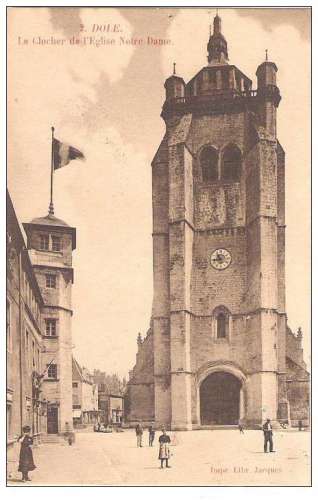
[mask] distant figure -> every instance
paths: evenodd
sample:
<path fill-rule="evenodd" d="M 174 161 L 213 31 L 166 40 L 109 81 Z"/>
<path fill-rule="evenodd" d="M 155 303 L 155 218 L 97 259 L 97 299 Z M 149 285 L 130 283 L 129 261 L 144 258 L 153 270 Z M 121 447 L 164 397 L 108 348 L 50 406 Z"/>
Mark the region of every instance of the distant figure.
<path fill-rule="evenodd" d="M 171 438 L 171 446 L 177 446 L 179 443 L 179 438 L 178 438 L 176 433 L 172 433 L 170 440 Z"/>
<path fill-rule="evenodd" d="M 142 443 L 143 429 L 141 424 L 139 422 L 136 426 L 136 431 L 137 443 L 137 447 L 142 447 Z"/>
<path fill-rule="evenodd" d="M 72 433 L 70 431 L 70 427 L 68 422 L 65 422 L 65 437 L 67 440 L 69 445 L 71 446 L 73 442 L 72 435 Z"/>
<path fill-rule="evenodd" d="M 23 434 L 18 438 L 18 442 L 21 442 L 21 446 L 19 460 L 19 466 L 18 471 L 22 473 L 22 482 L 28 481 L 32 481 L 28 476 L 28 472 L 34 470 L 36 467 L 33 460 L 33 455 L 31 447 L 33 444 L 33 439 L 30 435 L 31 428 L 28 426 L 24 426 L 22 430 Z"/>
<path fill-rule="evenodd" d="M 242 424 L 240 422 L 238 425 L 238 428 L 240 432 L 240 434 L 244 434 L 244 429 Z"/>
<path fill-rule="evenodd" d="M 301 431 L 303 430 L 303 425 L 302 420 L 299 420 L 298 423 L 298 430 Z"/>
<path fill-rule="evenodd" d="M 270 450 L 268 451 L 273 452 L 274 452 L 273 447 L 273 441 L 272 437 L 273 437 L 272 427 L 270 419 L 267 419 L 263 426 L 264 440 L 264 452 L 267 453 L 267 443 L 269 443 Z"/>
<path fill-rule="evenodd" d="M 153 426 L 154 425 L 150 425 L 148 430 L 149 434 L 149 446 L 151 447 L 153 446 L 153 442 L 155 437 L 155 430 Z"/>
<path fill-rule="evenodd" d="M 168 461 L 170 458 L 170 448 L 169 446 L 170 442 L 170 438 L 166 433 L 166 431 L 163 427 L 162 431 L 162 435 L 159 438 L 159 457 L 158 457 L 161 462 L 161 468 L 163 468 L 164 461 L 166 464 L 166 468 L 170 468 Z"/>

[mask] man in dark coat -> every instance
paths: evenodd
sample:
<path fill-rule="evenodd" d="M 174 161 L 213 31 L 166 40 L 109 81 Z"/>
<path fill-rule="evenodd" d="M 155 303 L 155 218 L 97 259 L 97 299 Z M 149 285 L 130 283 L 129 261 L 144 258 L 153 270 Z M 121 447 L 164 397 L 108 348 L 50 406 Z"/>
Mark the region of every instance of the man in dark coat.
<path fill-rule="evenodd" d="M 267 419 L 263 426 L 264 440 L 264 452 L 267 453 L 267 443 L 269 443 L 270 452 L 273 452 L 273 436 L 272 427 L 270 419 Z"/>
<path fill-rule="evenodd" d="M 19 460 L 19 466 L 18 471 L 22 473 L 22 482 L 28 481 L 32 481 L 28 476 L 28 472 L 34 470 L 36 467 L 33 460 L 33 455 L 31 447 L 33 443 L 33 439 L 30 435 L 31 428 L 28 426 L 24 426 L 22 430 L 23 434 L 18 438 L 18 442 L 20 442 L 21 446 Z"/>
<path fill-rule="evenodd" d="M 143 432 L 143 428 L 140 422 L 136 426 L 136 431 L 137 443 L 137 447 L 142 447 L 142 440 Z"/>
<path fill-rule="evenodd" d="M 149 446 L 151 447 L 153 446 L 153 442 L 155 437 L 155 430 L 153 425 L 150 425 L 148 430 L 149 432 Z"/>

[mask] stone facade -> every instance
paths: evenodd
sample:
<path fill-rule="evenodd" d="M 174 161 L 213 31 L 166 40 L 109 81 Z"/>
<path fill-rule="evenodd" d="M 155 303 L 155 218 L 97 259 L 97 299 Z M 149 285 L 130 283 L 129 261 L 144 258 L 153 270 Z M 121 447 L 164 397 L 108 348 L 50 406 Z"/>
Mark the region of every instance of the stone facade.
<path fill-rule="evenodd" d="M 47 216 L 34 219 L 29 223 L 23 224 L 27 237 L 27 246 L 35 275 L 43 300 L 42 315 L 43 331 L 42 344 L 43 342 L 42 359 L 44 374 L 42 385 L 42 390 L 47 402 L 47 430 L 48 434 L 62 435 L 65 431 L 72 429 L 72 331 L 71 327 L 72 311 L 72 287 L 73 281 L 72 252 L 76 246 L 76 230 L 51 214 Z"/>
<path fill-rule="evenodd" d="M 150 328 L 144 340 L 139 334 L 137 341 L 138 349 L 136 357 L 136 364 L 133 370 L 130 372 L 129 383 L 127 384 L 124 403 L 124 412 L 125 420 L 132 424 L 140 420 L 150 423 L 155 420 L 155 405 L 154 382 L 154 338 L 152 329 Z"/>
<path fill-rule="evenodd" d="M 46 403 L 40 390 L 41 376 L 43 370 L 42 355 L 42 337 L 43 329 L 42 314 L 43 300 L 25 244 L 21 230 L 9 195 L 7 192 L 7 273 L 6 306 L 6 339 L 7 361 L 7 396 L 6 400 L 7 422 L 7 447 L 8 475 L 17 470 L 18 455 L 20 446 L 16 442 L 16 438 L 21 435 L 22 428 L 25 424 L 30 426 L 36 443 L 40 441 L 41 435 L 46 432 Z"/>
<path fill-rule="evenodd" d="M 250 79 L 234 66 L 227 63 L 228 58 L 226 41 L 220 31 L 220 22 L 217 17 L 214 26 L 215 30 L 208 43 L 209 63 L 188 84 L 174 74 L 165 83 L 166 99 L 161 113 L 166 125 L 166 132 L 152 163 L 153 193 L 153 234 L 154 298 L 150 332 L 144 342 L 139 344 L 137 359 L 128 384 L 129 406 L 127 421 L 155 419 L 158 425 L 164 424 L 174 429 L 190 429 L 207 424 L 237 424 L 239 420 L 249 426 L 261 425 L 264 418 L 290 422 L 290 396 L 294 401 L 300 391 L 297 384 L 308 384 L 308 375 L 301 356 L 294 356 L 295 346 L 289 338 L 285 305 L 285 287 L 284 152 L 276 136 L 276 112 L 281 98 L 276 82 L 277 65 L 266 60 L 257 69 L 257 90 L 252 90 Z M 209 378 L 212 392 L 221 391 L 217 405 L 201 392 L 201 384 Z M 301 381 L 293 384 L 286 379 L 289 370 L 295 374 L 299 366 L 303 369 Z M 224 386 L 216 387 L 217 373 L 222 374 Z M 295 415 L 301 414 L 295 400 L 292 405 Z M 201 413 L 210 414 L 210 420 L 203 421 Z M 232 375 L 240 383 L 234 384 Z"/>
<path fill-rule="evenodd" d="M 80 425 L 93 424 L 97 423 L 99 419 L 98 404 L 98 388 L 94 381 L 93 375 L 84 367 L 80 366 L 76 359 L 73 356 L 72 365 L 72 391 L 73 413 L 73 426 Z"/>

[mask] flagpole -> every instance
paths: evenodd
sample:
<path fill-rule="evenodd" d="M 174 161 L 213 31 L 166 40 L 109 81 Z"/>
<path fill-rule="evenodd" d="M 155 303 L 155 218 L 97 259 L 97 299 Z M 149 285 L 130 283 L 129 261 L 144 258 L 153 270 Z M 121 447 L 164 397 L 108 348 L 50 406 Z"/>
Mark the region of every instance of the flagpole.
<path fill-rule="evenodd" d="M 53 196 L 53 182 L 54 162 L 54 128 L 52 125 L 51 129 L 52 133 L 52 138 L 51 157 L 51 175 L 50 194 L 50 200 L 49 211 L 49 215 L 54 215 Z"/>

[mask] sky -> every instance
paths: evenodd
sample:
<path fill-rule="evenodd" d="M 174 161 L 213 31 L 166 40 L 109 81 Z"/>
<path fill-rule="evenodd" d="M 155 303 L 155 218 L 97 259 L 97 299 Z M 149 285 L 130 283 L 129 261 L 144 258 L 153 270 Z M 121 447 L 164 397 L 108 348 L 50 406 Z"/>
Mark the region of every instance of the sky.
<path fill-rule="evenodd" d="M 19 220 L 25 222 L 47 214 L 49 201 L 51 126 L 55 127 L 55 137 L 84 151 L 86 162 L 76 160 L 54 174 L 54 197 L 55 215 L 77 228 L 77 247 L 73 256 L 75 279 L 73 290 L 73 330 L 74 354 L 80 363 L 91 369 L 97 368 L 125 376 L 135 363 L 136 340 L 139 330 L 144 336 L 149 326 L 153 294 L 152 283 L 152 241 L 151 162 L 164 133 L 164 123 L 160 116 L 164 95 L 164 80 L 172 74 L 173 61 L 177 63 L 177 73 L 187 81 L 206 64 L 208 33 L 215 14 L 214 9 L 120 8 L 8 8 L 8 185 Z M 255 73 L 268 48 L 269 58 L 278 65 L 277 77 L 282 96 L 278 112 L 278 137 L 286 152 L 286 286 L 288 322 L 294 331 L 300 324 L 304 332 L 305 358 L 309 357 L 310 309 L 310 13 L 308 9 L 221 9 L 222 29 L 228 43 L 230 63 L 238 67 L 256 83 Z M 117 40 L 113 45 L 38 44 L 39 40 L 78 38 L 80 29 L 83 36 Z M 94 25 L 120 26 L 121 33 L 94 32 Z M 147 37 L 171 41 L 167 45 L 130 43 Z M 124 38 L 125 44 L 119 44 L 120 37 Z"/>

